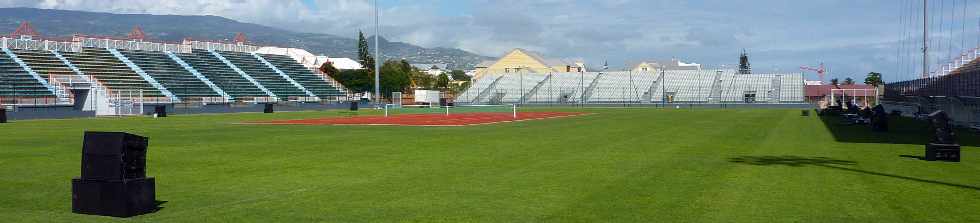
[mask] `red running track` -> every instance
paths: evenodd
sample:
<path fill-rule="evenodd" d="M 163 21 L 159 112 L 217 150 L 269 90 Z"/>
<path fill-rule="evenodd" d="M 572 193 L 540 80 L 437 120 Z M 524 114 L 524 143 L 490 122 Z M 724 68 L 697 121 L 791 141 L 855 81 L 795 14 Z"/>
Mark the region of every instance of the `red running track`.
<path fill-rule="evenodd" d="M 302 125 L 392 125 L 415 126 L 462 126 L 488 124 L 517 121 L 521 121 L 542 119 L 568 117 L 586 114 L 581 112 L 524 112 L 518 113 L 518 117 L 514 118 L 512 113 L 503 113 L 479 112 L 478 113 L 442 114 L 405 114 L 386 117 L 382 116 L 369 116 L 337 117 L 312 119 L 292 120 L 283 120 L 259 122 L 255 122 L 250 124 Z"/>

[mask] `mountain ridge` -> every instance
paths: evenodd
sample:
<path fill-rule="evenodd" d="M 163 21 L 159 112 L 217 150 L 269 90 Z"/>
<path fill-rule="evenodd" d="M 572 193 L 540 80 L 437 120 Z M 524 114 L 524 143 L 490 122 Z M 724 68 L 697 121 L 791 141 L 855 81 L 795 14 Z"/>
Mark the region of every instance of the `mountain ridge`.
<path fill-rule="evenodd" d="M 65 10 L 28 8 L 0 8 L 0 34 L 11 34 L 22 21 L 29 21 L 42 36 L 55 37 L 68 37 L 77 33 L 99 36 L 125 37 L 134 27 L 140 26 L 150 41 L 178 42 L 186 38 L 202 40 L 219 40 L 230 41 L 238 31 L 244 33 L 250 42 L 255 45 L 300 48 L 307 50 L 314 54 L 327 56 L 356 58 L 356 39 L 331 34 L 298 32 L 251 23 L 241 22 L 228 18 L 212 15 L 174 15 L 126 14 Z M 446 64 L 455 69 L 469 69 L 484 60 L 493 59 L 459 49 L 442 47 L 427 48 L 401 42 L 392 42 L 382 37 L 378 39 L 381 46 L 383 58 L 390 59 L 394 58 L 407 60 L 411 63 L 435 63 Z"/>

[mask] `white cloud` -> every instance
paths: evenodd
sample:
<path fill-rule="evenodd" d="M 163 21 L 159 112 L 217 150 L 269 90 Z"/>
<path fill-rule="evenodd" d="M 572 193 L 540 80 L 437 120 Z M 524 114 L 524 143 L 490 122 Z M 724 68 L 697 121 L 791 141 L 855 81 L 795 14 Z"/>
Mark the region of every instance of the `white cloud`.
<path fill-rule="evenodd" d="M 864 1 L 837 0 L 805 1 L 763 0 L 753 1 L 710 0 L 688 1 L 654 0 L 618 0 L 596 1 L 574 0 L 472 0 L 466 8 L 452 9 L 439 8 L 447 3 L 437 0 L 397 1 L 383 7 L 382 32 L 387 38 L 428 47 L 455 47 L 489 56 L 498 56 L 513 48 L 527 48 L 554 57 L 582 57 L 594 64 L 642 59 L 688 58 L 694 62 L 712 65 L 735 64 L 742 48 L 750 49 L 753 66 L 766 70 L 775 67 L 784 71 L 790 71 L 801 65 L 823 62 L 836 67 L 838 71 L 856 74 L 870 71 L 891 72 L 898 57 L 895 43 L 900 35 L 900 26 L 896 23 L 901 6 L 890 0 Z M 351 37 L 360 29 L 370 35 L 373 31 L 373 6 L 370 0 L 314 0 L 315 7 L 311 8 L 297 0 L 47 0 L 0 0 L 0 6 L 20 6 L 105 12 L 198 15 L 214 15 L 297 31 L 327 33 Z M 978 4 L 971 4 L 969 11 L 976 18 Z M 447 10 L 460 10 L 452 13 L 442 13 Z"/>

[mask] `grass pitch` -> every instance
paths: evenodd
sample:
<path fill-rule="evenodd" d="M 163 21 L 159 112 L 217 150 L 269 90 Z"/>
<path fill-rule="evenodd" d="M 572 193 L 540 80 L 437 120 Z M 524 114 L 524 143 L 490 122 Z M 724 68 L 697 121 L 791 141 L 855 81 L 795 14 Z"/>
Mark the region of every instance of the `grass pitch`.
<path fill-rule="evenodd" d="M 924 154 L 925 124 L 904 120 L 893 122 L 891 133 L 875 134 L 862 127 L 837 125 L 836 120 L 800 116 L 799 110 L 545 109 L 590 112 L 594 115 L 557 119 L 463 127 L 354 126 L 261 126 L 232 124 L 247 121 L 313 118 L 351 114 L 343 111 L 183 116 L 155 119 L 147 117 L 22 121 L 0 125 L 0 215 L 3 222 L 92 222 L 115 221 L 187 222 L 367 222 L 390 221 L 449 222 L 920 222 L 932 221 L 980 222 L 980 152 L 976 133 L 959 132 L 964 154 L 961 163 L 927 162 L 913 158 Z M 71 214 L 70 209 L 70 179 L 79 175 L 82 134 L 83 130 L 126 131 L 150 137 L 147 174 L 157 178 L 157 200 L 166 201 L 159 212 L 127 219 Z"/>

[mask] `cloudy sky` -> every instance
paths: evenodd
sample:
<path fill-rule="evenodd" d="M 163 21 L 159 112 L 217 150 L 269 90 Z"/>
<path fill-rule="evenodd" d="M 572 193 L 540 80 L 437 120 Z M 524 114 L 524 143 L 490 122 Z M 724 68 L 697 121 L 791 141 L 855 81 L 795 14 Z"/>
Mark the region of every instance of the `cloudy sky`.
<path fill-rule="evenodd" d="M 580 58 L 595 66 L 607 61 L 611 67 L 621 67 L 636 60 L 678 58 L 688 62 L 702 63 L 710 67 L 733 66 L 743 48 L 749 52 L 755 71 L 799 71 L 799 66 L 825 64 L 833 70 L 832 77 L 854 77 L 863 80 L 863 75 L 871 71 L 883 72 L 887 80 L 906 79 L 918 68 L 907 65 L 915 59 L 919 46 L 914 45 L 922 30 L 913 30 L 921 24 L 921 0 L 829 0 L 807 1 L 785 0 L 608 0 L 602 1 L 556 0 L 379 0 L 382 13 L 382 35 L 390 39 L 428 47 L 454 47 L 489 56 L 499 56 L 510 49 L 519 47 L 537 51 L 548 57 L 563 58 Z M 11 6 L 123 13 L 214 15 L 297 31 L 326 33 L 351 37 L 360 29 L 373 34 L 373 0 L 41 0 L 0 0 L 0 6 Z M 934 0 L 929 4 L 931 14 L 942 15 L 943 26 L 939 25 L 940 17 L 933 17 L 933 66 L 964 49 L 975 47 L 980 39 L 977 22 L 980 3 L 973 0 Z"/>

